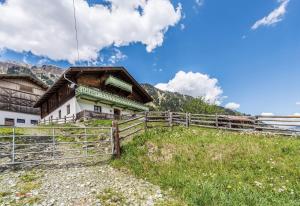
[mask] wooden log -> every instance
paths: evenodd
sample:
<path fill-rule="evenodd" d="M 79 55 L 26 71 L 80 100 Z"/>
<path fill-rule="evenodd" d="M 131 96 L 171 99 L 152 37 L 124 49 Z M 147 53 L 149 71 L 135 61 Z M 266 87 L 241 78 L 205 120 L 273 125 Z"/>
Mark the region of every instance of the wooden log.
<path fill-rule="evenodd" d="M 128 130 L 139 125 L 143 124 L 145 122 L 139 122 L 137 123 L 136 123 L 125 128 L 121 129 L 119 129 L 119 131 L 120 133 Z"/>
<path fill-rule="evenodd" d="M 113 137 L 114 141 L 114 150 L 115 156 L 116 158 L 120 158 L 121 154 L 120 142 L 119 133 L 118 123 L 117 121 L 113 121 L 112 124 L 112 126 L 114 130 L 113 135 L 114 133 Z"/>
<path fill-rule="evenodd" d="M 127 120 L 123 121 L 117 124 L 120 125 L 131 122 L 137 120 L 144 118 L 146 116 L 142 116 L 134 118 Z"/>

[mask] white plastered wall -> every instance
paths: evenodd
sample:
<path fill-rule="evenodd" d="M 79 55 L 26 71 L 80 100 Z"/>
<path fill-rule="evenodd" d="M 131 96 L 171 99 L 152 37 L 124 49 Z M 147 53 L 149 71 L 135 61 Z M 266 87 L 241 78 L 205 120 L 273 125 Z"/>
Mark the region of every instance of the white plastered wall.
<path fill-rule="evenodd" d="M 74 97 L 69 100 L 53 111 L 42 119 L 42 121 L 46 120 L 47 121 L 51 119 L 52 116 L 52 119 L 58 119 L 59 117 L 59 111 L 61 111 L 61 118 L 68 117 L 72 117 L 72 116 L 77 114 L 78 112 L 76 110 L 76 97 Z M 70 105 L 70 114 L 67 114 L 67 105 Z"/>
<path fill-rule="evenodd" d="M 38 115 L 29 114 L 21 113 L 6 111 L 0 111 L 0 125 L 4 125 L 5 123 L 5 118 L 7 118 L 14 119 L 15 125 L 15 126 L 20 127 L 31 126 L 34 124 L 31 124 L 31 120 L 39 121 L 40 120 L 40 116 Z M 20 119 L 25 120 L 25 123 L 19 123 L 18 124 L 17 119 Z"/>
<path fill-rule="evenodd" d="M 122 115 L 126 115 L 134 113 L 133 112 L 129 110 L 125 110 L 121 108 L 117 107 L 113 107 L 109 105 L 101 103 L 98 103 L 91 101 L 80 99 L 78 99 L 75 97 L 72 98 L 66 102 L 42 119 L 42 121 L 47 120 L 45 121 L 51 120 L 51 115 L 53 120 L 59 118 L 59 109 L 61 112 L 61 118 L 67 117 L 71 117 L 84 110 L 93 111 L 94 111 L 94 105 L 101 106 L 101 112 L 104 113 L 109 114 L 113 114 L 114 112 L 114 108 L 118 109 L 120 110 Z M 70 105 L 70 114 L 67 114 L 67 105 Z"/>
<path fill-rule="evenodd" d="M 111 114 L 113 114 L 113 107 L 112 107 L 109 105 L 104 104 L 100 103 L 94 103 L 96 102 L 80 99 L 78 99 L 77 102 L 76 107 L 76 111 L 79 112 L 85 110 L 94 111 L 94 107 L 95 105 L 100 106 L 101 106 L 102 113 Z"/>

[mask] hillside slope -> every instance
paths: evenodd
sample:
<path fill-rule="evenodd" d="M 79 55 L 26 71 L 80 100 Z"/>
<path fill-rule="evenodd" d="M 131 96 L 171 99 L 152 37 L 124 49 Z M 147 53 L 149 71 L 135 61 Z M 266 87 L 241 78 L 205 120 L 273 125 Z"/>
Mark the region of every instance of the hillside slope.
<path fill-rule="evenodd" d="M 299 180 L 300 174 L 299 166 L 300 158 L 300 141 L 295 138 L 240 133 L 223 131 L 211 129 L 175 127 L 171 129 L 164 129 L 150 130 L 146 133 L 135 137 L 132 141 L 123 146 L 121 159 L 113 161 L 113 165 L 117 168 L 128 170 L 137 176 L 160 186 L 164 189 L 172 191 L 173 195 L 184 201 L 189 205 L 279 205 L 299 205 L 300 193 L 300 184 Z"/>
<path fill-rule="evenodd" d="M 141 84 L 144 89 L 152 96 L 153 100 L 150 104 L 148 104 L 151 110 L 168 111 L 184 112 L 199 113 L 213 113 L 234 115 L 238 115 L 241 113 L 219 106 L 215 105 L 211 105 L 199 98 L 195 98 L 191 96 L 182 94 L 175 92 L 163 91 L 157 88 L 152 85 L 145 83 L 146 84 Z"/>

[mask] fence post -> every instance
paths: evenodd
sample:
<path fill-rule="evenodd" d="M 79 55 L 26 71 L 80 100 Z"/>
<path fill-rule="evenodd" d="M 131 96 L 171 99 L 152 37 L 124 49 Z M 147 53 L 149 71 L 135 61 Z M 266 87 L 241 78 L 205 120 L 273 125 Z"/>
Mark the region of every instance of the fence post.
<path fill-rule="evenodd" d="M 64 118 L 65 123 L 66 125 L 67 120 L 66 115 Z"/>
<path fill-rule="evenodd" d="M 52 139 L 53 153 L 53 159 L 55 159 L 55 130 L 53 126 L 52 129 Z"/>
<path fill-rule="evenodd" d="M 189 127 L 189 113 L 184 114 L 186 115 L 186 127 Z"/>
<path fill-rule="evenodd" d="M 144 125 L 144 130 L 146 133 L 147 129 L 147 125 L 148 117 L 148 112 L 145 112 L 145 116 Z"/>
<path fill-rule="evenodd" d="M 110 129 L 111 144 L 112 149 L 111 150 L 111 154 L 114 155 L 114 132 L 113 121 Z"/>
<path fill-rule="evenodd" d="M 73 123 L 75 123 L 75 114 L 73 114 L 72 117 Z"/>
<path fill-rule="evenodd" d="M 170 127 L 174 126 L 172 124 L 173 115 L 172 112 L 169 112 L 169 127 Z"/>
<path fill-rule="evenodd" d="M 191 121 L 191 113 L 188 113 L 188 127 L 190 127 Z"/>
<path fill-rule="evenodd" d="M 257 127 L 258 123 L 257 125 L 258 121 L 258 116 L 254 116 L 254 131 L 258 130 L 257 129 Z"/>
<path fill-rule="evenodd" d="M 85 139 L 85 155 L 88 156 L 88 149 L 87 138 L 87 134 L 86 125 L 84 129 Z"/>
<path fill-rule="evenodd" d="M 15 161 L 15 126 L 13 126 L 13 135 L 12 150 L 12 163 L 16 162 Z"/>
<path fill-rule="evenodd" d="M 116 158 L 120 158 L 121 152 L 120 143 L 119 132 L 118 123 L 117 121 L 113 121 L 112 125 L 114 130 L 113 136 L 114 142 L 114 153 Z"/>
<path fill-rule="evenodd" d="M 218 119 L 218 115 L 216 113 L 216 125 L 217 129 L 219 126 Z"/>

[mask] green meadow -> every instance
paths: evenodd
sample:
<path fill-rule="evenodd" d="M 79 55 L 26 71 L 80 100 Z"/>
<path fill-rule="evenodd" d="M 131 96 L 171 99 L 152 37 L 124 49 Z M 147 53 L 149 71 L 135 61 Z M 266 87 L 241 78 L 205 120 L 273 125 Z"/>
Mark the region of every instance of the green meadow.
<path fill-rule="evenodd" d="M 281 136 L 275 136 L 232 132 L 210 129 L 175 127 L 171 129 L 154 129 L 136 137 L 122 147 L 122 154 L 121 159 L 114 159 L 111 164 L 115 167 L 121 169 L 160 186 L 177 200 L 169 205 L 180 205 L 184 203 L 188 205 L 231 205 L 300 205 L 300 139 Z"/>

